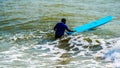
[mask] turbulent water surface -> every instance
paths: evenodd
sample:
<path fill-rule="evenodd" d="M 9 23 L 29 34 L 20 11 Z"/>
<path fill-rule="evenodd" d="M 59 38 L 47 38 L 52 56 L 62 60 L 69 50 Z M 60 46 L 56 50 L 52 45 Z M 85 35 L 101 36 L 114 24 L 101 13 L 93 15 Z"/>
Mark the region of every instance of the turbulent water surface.
<path fill-rule="evenodd" d="M 120 12 L 119 8 L 120 6 L 120 1 L 118 0 L 65 0 L 14 0 L 0 0 L 0 68 L 119 68 L 120 66 L 120 21 L 119 23 L 120 17 Z M 56 23 L 60 21 L 61 18 L 66 18 L 67 20 L 67 24 L 71 30 L 74 27 L 82 25 L 109 15 L 111 15 L 114 17 L 113 20 L 106 24 L 97 28 L 96 30 L 88 31 L 81 33 L 73 35 L 66 36 L 60 40 L 55 40 L 54 37 L 54 33 L 53 28 Z"/>

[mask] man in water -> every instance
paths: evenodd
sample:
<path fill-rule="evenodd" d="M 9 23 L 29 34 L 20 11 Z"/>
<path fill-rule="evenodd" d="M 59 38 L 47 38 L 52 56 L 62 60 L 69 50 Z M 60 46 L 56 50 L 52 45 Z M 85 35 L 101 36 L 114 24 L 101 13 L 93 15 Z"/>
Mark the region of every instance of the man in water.
<path fill-rule="evenodd" d="M 60 23 L 58 23 L 54 26 L 55 36 L 56 39 L 61 38 L 64 34 L 65 30 L 69 31 L 70 32 L 75 32 L 71 30 L 70 30 L 66 24 L 66 19 L 64 18 L 62 18 Z"/>

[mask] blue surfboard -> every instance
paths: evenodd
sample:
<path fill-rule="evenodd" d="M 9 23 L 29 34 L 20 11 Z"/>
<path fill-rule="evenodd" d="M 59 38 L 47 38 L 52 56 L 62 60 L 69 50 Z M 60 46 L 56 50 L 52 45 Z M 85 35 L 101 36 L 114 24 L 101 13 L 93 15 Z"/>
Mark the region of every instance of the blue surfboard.
<path fill-rule="evenodd" d="M 68 32 L 68 34 L 71 34 L 83 32 L 97 27 L 107 23 L 113 19 L 113 16 L 107 16 L 105 17 L 100 19 L 89 23 L 84 25 L 73 28 L 72 30 L 77 31 L 75 32 Z"/>

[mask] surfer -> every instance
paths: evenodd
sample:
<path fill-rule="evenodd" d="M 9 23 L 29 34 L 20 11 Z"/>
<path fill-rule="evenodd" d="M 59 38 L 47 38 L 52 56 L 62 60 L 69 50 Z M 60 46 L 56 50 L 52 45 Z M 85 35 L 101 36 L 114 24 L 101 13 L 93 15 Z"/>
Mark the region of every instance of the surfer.
<path fill-rule="evenodd" d="M 57 23 L 54 27 L 55 35 L 55 39 L 61 38 L 64 34 L 65 30 L 69 31 L 70 32 L 75 32 L 71 30 L 70 30 L 66 24 L 66 20 L 67 19 L 63 18 L 62 17 L 61 22 Z"/>

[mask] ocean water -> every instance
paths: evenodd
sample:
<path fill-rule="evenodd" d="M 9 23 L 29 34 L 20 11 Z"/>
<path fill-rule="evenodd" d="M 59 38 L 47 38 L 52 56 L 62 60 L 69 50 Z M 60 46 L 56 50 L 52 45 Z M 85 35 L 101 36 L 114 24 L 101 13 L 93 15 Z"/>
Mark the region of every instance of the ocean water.
<path fill-rule="evenodd" d="M 119 8 L 120 6 L 120 1 L 118 0 L 94 0 L 96 1 L 90 0 L 38 0 L 0 0 L 0 68 L 104 68 L 120 68 L 120 24 L 119 19 L 120 21 L 120 12 Z M 97 28 L 96 30 L 88 31 L 81 33 L 73 35 L 66 35 L 60 40 L 55 40 L 54 37 L 54 33 L 53 28 L 56 23 L 60 21 L 61 18 L 66 18 L 67 20 L 67 24 L 69 27 L 71 29 L 77 26 L 79 26 L 96 20 L 109 15 L 111 15 L 114 17 L 113 20 L 106 24 Z"/>

